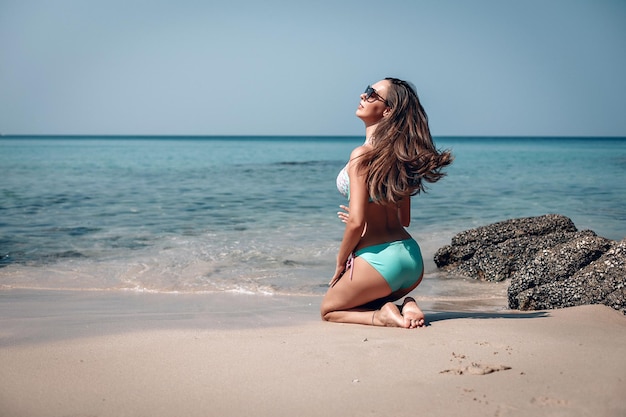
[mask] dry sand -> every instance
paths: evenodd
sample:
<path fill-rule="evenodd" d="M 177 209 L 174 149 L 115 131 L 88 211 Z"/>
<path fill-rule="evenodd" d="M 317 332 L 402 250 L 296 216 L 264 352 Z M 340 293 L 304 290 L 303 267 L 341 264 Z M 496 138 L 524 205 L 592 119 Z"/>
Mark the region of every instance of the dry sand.
<path fill-rule="evenodd" d="M 530 313 L 507 311 L 485 313 L 426 311 L 429 327 L 411 330 L 325 323 L 317 319 L 318 298 L 294 298 L 209 295 L 189 297 L 136 295 L 132 296 L 7 291 L 0 293 L 0 417 L 39 416 L 352 416 L 626 416 L 626 317 L 606 306 L 590 306 Z"/>

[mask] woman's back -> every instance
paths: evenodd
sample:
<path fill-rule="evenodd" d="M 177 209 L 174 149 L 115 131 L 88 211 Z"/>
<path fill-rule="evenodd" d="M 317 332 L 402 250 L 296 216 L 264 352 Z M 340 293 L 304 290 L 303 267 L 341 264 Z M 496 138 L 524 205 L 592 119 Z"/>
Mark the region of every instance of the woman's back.
<path fill-rule="evenodd" d="M 400 218 L 400 210 L 399 206 L 393 205 L 381 205 L 371 201 L 366 207 L 365 216 L 365 220 L 366 224 L 364 233 L 356 249 L 387 242 L 406 239 L 410 237 L 409 233 L 405 229 Z"/>

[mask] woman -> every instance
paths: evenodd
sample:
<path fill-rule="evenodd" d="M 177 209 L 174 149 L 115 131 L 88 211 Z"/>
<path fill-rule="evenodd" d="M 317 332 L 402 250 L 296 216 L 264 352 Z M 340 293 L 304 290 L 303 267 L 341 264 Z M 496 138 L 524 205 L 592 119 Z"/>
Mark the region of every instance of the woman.
<path fill-rule="evenodd" d="M 342 242 L 338 251 L 336 268 L 321 306 L 321 316 L 326 321 L 409 328 L 423 327 L 425 323 L 424 315 L 412 297 L 406 297 L 400 308 L 392 302 L 409 294 L 421 281 L 424 269 L 419 246 L 405 229 L 410 223 L 410 197 L 426 189 L 424 181 L 435 182 L 443 176 L 441 169 L 451 163 L 453 158 L 449 152 L 440 152 L 435 148 L 430 133 L 426 114 L 412 85 L 405 81 L 393 78 L 387 78 L 367 87 L 361 98 L 356 114 L 365 124 L 366 142 L 352 151 L 349 161 L 339 174 L 337 181 L 338 189 L 348 198 L 349 207 L 341 206 L 346 212 L 337 213 L 346 224 Z"/>

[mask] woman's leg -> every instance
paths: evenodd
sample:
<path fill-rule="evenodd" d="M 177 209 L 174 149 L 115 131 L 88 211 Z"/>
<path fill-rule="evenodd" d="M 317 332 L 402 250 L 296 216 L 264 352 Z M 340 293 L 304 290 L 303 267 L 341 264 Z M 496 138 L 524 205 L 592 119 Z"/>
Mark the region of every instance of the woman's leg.
<path fill-rule="evenodd" d="M 413 297 L 406 297 L 400 309 L 401 314 L 405 322 L 403 327 L 411 328 L 422 327 L 426 324 L 424 314 L 417 304 Z M 398 290 L 392 293 L 388 296 L 376 301 L 370 304 L 379 306 L 389 302 L 393 302 L 406 296 L 416 288 L 421 282 L 423 278 L 423 271 L 415 283 L 408 288 Z"/>
<path fill-rule="evenodd" d="M 426 325 L 425 319 L 425 315 L 419 307 L 413 297 L 406 297 L 402 305 L 401 309 L 401 313 L 405 321 L 405 325 L 408 325 L 409 328 L 413 328 L 422 327 Z"/>
<path fill-rule="evenodd" d="M 321 309 L 322 318 L 327 321 L 360 324 L 396 327 L 409 327 L 397 306 L 385 299 L 391 294 L 391 290 L 386 280 L 366 261 L 359 257 L 355 257 L 352 267 L 354 271 L 351 278 L 351 272 L 349 268 L 339 281 L 328 290 L 322 302 Z M 376 308 L 381 305 L 380 311 Z"/>
<path fill-rule="evenodd" d="M 409 328 L 423 327 L 425 324 L 425 316 L 413 297 L 406 297 L 400 309 L 402 315 L 405 321 L 405 326 Z M 390 297 L 397 297 L 393 300 L 399 299 L 407 295 L 417 287 L 421 282 L 423 278 L 423 270 L 422 273 L 417 281 L 410 287 L 406 289 L 401 289 L 393 293 Z"/>

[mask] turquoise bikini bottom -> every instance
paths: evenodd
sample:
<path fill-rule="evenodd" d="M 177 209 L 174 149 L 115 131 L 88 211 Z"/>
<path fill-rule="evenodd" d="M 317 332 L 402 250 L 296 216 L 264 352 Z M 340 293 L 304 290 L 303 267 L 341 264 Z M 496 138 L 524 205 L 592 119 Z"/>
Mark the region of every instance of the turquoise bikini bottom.
<path fill-rule="evenodd" d="M 395 241 L 371 246 L 360 249 L 355 252 L 355 256 L 362 258 L 378 271 L 387 282 L 393 292 L 402 289 L 411 288 L 421 277 L 424 270 L 423 261 L 420 247 L 414 239 L 410 238 L 402 241 Z"/>

